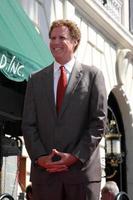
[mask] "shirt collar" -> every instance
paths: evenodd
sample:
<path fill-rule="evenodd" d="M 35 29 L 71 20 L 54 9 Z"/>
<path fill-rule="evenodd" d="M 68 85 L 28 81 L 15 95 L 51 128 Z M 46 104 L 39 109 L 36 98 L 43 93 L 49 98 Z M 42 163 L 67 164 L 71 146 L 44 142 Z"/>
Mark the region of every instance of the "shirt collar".
<path fill-rule="evenodd" d="M 75 57 L 73 57 L 68 63 L 64 64 L 65 69 L 70 73 L 71 73 L 75 62 Z M 54 73 L 56 73 L 59 69 L 61 65 L 60 63 L 59 65 L 59 63 L 55 61 L 54 64 Z"/>

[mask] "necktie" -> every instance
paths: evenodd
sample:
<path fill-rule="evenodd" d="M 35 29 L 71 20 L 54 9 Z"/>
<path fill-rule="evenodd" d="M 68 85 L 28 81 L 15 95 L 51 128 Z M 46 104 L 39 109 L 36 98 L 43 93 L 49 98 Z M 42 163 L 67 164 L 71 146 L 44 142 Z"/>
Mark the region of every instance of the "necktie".
<path fill-rule="evenodd" d="M 58 114 L 61 108 L 62 103 L 66 88 L 67 84 L 67 79 L 66 72 L 64 66 L 61 66 L 60 69 L 60 76 L 57 87 L 57 101 L 56 105 L 57 109 L 57 112 Z"/>

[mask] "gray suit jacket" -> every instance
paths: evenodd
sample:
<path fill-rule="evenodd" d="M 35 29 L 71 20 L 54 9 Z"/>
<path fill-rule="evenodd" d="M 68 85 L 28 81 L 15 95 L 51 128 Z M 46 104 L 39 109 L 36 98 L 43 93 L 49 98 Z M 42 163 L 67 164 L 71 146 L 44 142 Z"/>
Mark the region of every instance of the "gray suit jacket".
<path fill-rule="evenodd" d="M 80 182 L 99 181 L 101 180 L 101 174 L 99 153 L 99 149 L 98 145 L 104 132 L 106 124 L 107 101 L 105 85 L 103 76 L 100 70 L 93 66 L 87 66 L 76 63 L 74 67 L 68 84 L 60 113 L 57 118 L 56 109 L 54 99 L 53 64 L 46 68 L 45 68 L 32 76 L 27 85 L 23 116 L 22 129 L 27 150 L 32 161 L 32 169 L 31 178 L 37 182 L 50 181 L 50 177 L 46 171 L 34 166 L 35 159 L 42 155 L 49 154 L 54 147 L 61 152 L 68 152 L 79 158 L 81 162 L 77 162 L 75 165 L 71 166 L 68 172 L 57 174 L 60 176 L 67 182 L 76 183 Z"/>

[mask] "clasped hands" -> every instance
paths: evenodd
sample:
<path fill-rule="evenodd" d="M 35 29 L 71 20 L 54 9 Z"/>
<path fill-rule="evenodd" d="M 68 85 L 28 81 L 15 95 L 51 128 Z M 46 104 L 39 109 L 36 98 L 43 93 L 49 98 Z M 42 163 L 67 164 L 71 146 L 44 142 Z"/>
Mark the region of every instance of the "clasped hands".
<path fill-rule="evenodd" d="M 37 161 L 36 162 L 39 166 L 45 169 L 49 172 L 51 173 L 58 172 L 67 171 L 69 167 L 70 166 L 74 164 L 76 161 L 77 163 L 78 158 L 77 158 L 71 154 L 70 153 L 66 153 L 60 152 L 55 149 L 52 149 L 52 150 L 51 154 L 47 155 L 48 156 L 43 156 L 39 157 Z M 53 161 L 53 158 L 56 156 L 60 157 L 60 160 L 56 161 Z"/>

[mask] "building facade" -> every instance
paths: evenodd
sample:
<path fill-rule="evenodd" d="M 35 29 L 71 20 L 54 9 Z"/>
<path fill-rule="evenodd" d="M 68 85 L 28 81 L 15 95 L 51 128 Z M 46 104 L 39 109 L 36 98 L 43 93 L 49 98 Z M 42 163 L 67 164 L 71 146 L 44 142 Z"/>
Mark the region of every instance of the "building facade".
<path fill-rule="evenodd" d="M 81 43 L 76 55 L 79 61 L 88 65 L 95 65 L 101 69 L 104 74 L 108 98 L 108 103 L 109 107 L 115 116 L 121 136 L 122 163 L 118 164 L 118 166 L 112 166 L 107 163 L 105 156 L 105 138 L 101 142 L 101 155 L 102 177 L 102 185 L 108 179 L 116 180 L 121 190 L 122 190 L 127 192 L 131 200 L 133 199 L 133 172 L 132 174 L 133 164 L 132 154 L 133 150 L 132 148 L 133 134 L 133 47 L 132 14 L 132 4 L 131 0 L 58 0 L 20 0 L 22 6 L 27 14 L 39 30 L 44 41 L 48 46 L 49 42 L 48 33 L 51 22 L 56 19 L 70 19 L 76 22 L 80 28 L 82 34 Z M 27 169 L 27 175 L 29 171 L 29 163 Z M 111 119 L 112 115 L 107 116 Z"/>

